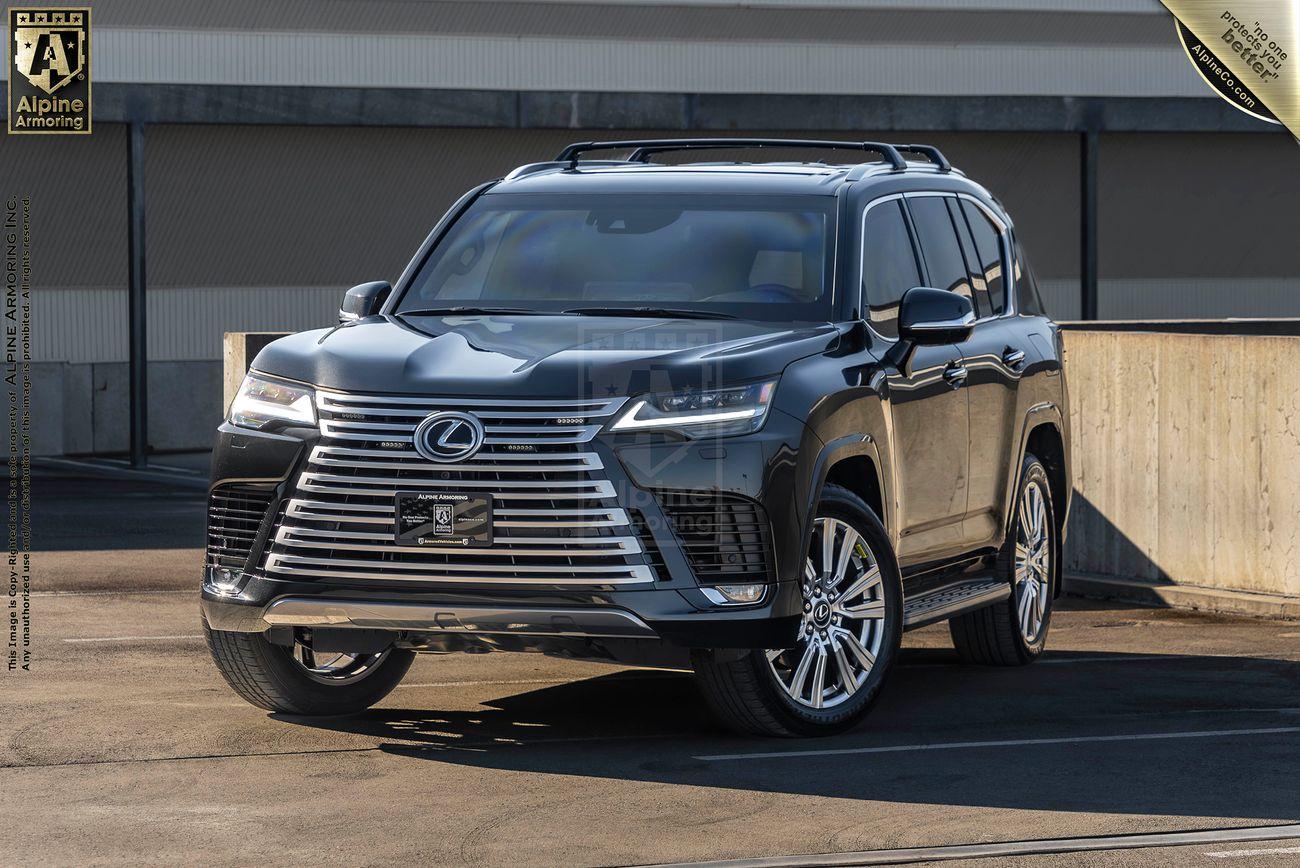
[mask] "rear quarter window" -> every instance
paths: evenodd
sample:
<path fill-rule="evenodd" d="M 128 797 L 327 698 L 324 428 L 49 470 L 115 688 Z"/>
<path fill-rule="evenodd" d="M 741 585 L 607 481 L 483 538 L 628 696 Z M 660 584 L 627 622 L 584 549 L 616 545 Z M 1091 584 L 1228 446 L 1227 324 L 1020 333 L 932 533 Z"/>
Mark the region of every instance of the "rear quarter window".
<path fill-rule="evenodd" d="M 1012 247 L 1014 254 L 1013 279 L 1016 290 L 1017 303 L 1019 312 L 1026 315 L 1045 316 L 1046 311 L 1041 299 L 1034 271 L 1018 238 L 1012 235 Z"/>

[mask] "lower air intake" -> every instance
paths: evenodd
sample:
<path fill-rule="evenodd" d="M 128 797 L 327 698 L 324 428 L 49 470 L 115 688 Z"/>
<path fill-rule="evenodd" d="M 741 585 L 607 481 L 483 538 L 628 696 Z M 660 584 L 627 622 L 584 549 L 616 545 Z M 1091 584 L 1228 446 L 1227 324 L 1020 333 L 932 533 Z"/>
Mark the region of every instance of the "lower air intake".
<path fill-rule="evenodd" d="M 771 579 L 770 527 L 764 510 L 755 502 L 741 496 L 712 492 L 659 491 L 656 495 L 687 559 L 701 585 L 740 581 L 765 582 Z"/>

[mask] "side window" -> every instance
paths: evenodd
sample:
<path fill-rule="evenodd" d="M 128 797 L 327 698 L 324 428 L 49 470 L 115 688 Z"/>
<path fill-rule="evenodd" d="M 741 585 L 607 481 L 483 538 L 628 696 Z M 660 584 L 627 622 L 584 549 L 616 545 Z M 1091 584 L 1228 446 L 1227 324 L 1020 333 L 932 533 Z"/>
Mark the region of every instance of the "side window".
<path fill-rule="evenodd" d="M 961 200 L 961 205 L 974 240 L 984 280 L 994 314 L 1001 314 L 1005 309 L 1005 273 L 1000 235 L 996 226 L 980 208 L 968 200 Z"/>
<path fill-rule="evenodd" d="M 1017 293 L 1017 302 L 1020 313 L 1028 315 L 1045 315 L 1045 308 L 1041 300 L 1034 271 L 1018 238 L 1013 235 L 1012 239 L 1015 258 L 1014 283 Z"/>
<path fill-rule="evenodd" d="M 974 240 L 961 209 L 960 200 L 948 197 L 947 202 L 950 217 L 956 229 L 972 287 L 976 316 L 980 319 L 989 317 L 992 312 L 988 291 Z"/>
<path fill-rule="evenodd" d="M 888 337 L 896 337 L 899 304 L 902 296 L 908 289 L 923 284 L 912 243 L 901 207 L 901 201 L 895 200 L 876 205 L 868 210 L 864 221 L 862 257 L 862 291 L 868 319 L 879 333 Z"/>
<path fill-rule="evenodd" d="M 971 287 L 962 251 L 944 197 L 938 196 L 925 196 L 907 199 L 908 205 L 912 215 L 929 275 L 930 286 L 947 290 L 972 298 Z"/>

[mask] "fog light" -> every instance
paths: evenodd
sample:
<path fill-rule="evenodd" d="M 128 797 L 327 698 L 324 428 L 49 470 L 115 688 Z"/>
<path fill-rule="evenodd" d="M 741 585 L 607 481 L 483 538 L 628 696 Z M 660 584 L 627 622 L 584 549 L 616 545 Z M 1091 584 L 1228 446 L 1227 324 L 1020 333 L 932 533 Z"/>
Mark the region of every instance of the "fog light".
<path fill-rule="evenodd" d="M 720 585 L 713 587 L 727 602 L 740 604 L 757 602 L 764 596 L 765 586 L 761 584 L 738 584 L 736 585 Z"/>
<path fill-rule="evenodd" d="M 243 576 L 243 569 L 218 567 L 209 569 L 208 582 L 211 589 L 220 595 L 238 595 Z"/>

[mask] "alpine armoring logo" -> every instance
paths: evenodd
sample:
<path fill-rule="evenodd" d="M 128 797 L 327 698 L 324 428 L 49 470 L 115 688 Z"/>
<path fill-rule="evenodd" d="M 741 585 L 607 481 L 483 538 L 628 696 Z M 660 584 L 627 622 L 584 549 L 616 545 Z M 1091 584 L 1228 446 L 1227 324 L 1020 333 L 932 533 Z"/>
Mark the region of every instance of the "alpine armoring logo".
<path fill-rule="evenodd" d="M 91 132 L 90 85 L 90 8 L 85 8 L 9 9 L 8 132 L 12 134 L 87 134 Z"/>

